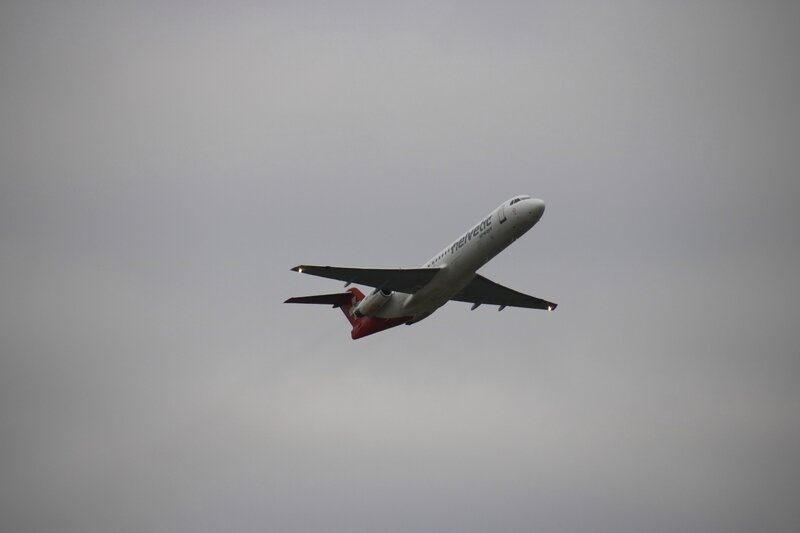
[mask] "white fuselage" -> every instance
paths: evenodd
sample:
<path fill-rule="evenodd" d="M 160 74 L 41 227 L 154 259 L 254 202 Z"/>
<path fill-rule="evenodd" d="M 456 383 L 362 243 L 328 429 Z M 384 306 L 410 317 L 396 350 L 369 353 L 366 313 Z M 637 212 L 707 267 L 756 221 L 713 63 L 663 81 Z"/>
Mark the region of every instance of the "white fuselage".
<path fill-rule="evenodd" d="M 543 201 L 525 196 L 517 196 L 505 202 L 482 219 L 456 240 L 424 264 L 423 268 L 439 268 L 440 270 L 429 284 L 414 294 L 394 292 L 388 302 L 374 315 L 381 318 L 412 317 L 409 323 L 421 320 L 446 303 L 470 282 L 479 268 L 489 261 L 536 224 L 543 214 L 545 206 Z"/>

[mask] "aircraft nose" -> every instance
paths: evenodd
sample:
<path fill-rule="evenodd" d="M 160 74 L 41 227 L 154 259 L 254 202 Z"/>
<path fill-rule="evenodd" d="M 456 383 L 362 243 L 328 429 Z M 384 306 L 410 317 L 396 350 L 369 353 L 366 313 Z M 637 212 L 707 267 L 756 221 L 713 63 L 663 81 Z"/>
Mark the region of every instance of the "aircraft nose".
<path fill-rule="evenodd" d="M 538 199 L 529 199 L 529 205 L 528 212 L 534 225 L 542 216 L 545 210 L 545 204 L 542 200 Z"/>

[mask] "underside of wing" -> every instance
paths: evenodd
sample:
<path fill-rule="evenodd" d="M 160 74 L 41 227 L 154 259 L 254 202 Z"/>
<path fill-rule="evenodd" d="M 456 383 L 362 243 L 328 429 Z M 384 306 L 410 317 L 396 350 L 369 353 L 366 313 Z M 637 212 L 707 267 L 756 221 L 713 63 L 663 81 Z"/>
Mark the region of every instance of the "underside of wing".
<path fill-rule="evenodd" d="M 452 298 L 452 300 L 471 303 L 478 305 L 483 304 L 537 309 L 552 310 L 556 308 L 558 304 L 524 294 L 496 283 L 476 273 L 472 281 L 463 289 Z"/>
<path fill-rule="evenodd" d="M 386 291 L 394 291 L 406 293 L 414 293 L 429 283 L 438 272 L 438 268 L 383 269 L 303 265 L 290 269 L 297 272 L 343 281 L 348 284 L 353 283 L 379 288 Z"/>

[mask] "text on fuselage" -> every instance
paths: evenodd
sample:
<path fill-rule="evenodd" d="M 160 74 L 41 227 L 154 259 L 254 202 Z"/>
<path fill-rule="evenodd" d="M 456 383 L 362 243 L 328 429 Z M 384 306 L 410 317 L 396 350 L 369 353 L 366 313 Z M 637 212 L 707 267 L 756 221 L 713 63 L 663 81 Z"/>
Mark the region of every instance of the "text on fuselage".
<path fill-rule="evenodd" d="M 452 254 L 455 250 L 459 249 L 474 238 L 481 237 L 486 233 L 491 232 L 491 223 L 492 217 L 491 215 L 478 224 L 471 230 L 469 231 L 457 241 L 452 244 L 450 248 Z"/>

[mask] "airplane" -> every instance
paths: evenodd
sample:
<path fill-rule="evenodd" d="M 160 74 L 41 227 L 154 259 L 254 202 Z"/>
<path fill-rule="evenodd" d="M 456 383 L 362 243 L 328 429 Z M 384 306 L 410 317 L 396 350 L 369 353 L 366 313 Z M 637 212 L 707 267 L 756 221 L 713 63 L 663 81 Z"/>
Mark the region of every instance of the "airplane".
<path fill-rule="evenodd" d="M 506 201 L 480 220 L 458 238 L 418 268 L 392 268 L 386 269 L 304 265 L 295 266 L 292 271 L 343 281 L 346 287 L 355 283 L 375 288 L 368 296 L 353 286 L 345 292 L 288 298 L 284 303 L 325 304 L 341 309 L 352 326 L 351 338 L 355 340 L 403 324 L 411 325 L 422 320 L 451 300 L 472 303 L 472 311 L 482 304 L 497 305 L 500 312 L 506 307 L 532 308 L 551 311 L 558 307 L 555 303 L 521 293 L 498 284 L 478 274 L 477 270 L 497 255 L 536 224 L 544 213 L 545 203 L 541 200 L 521 194 Z"/>

